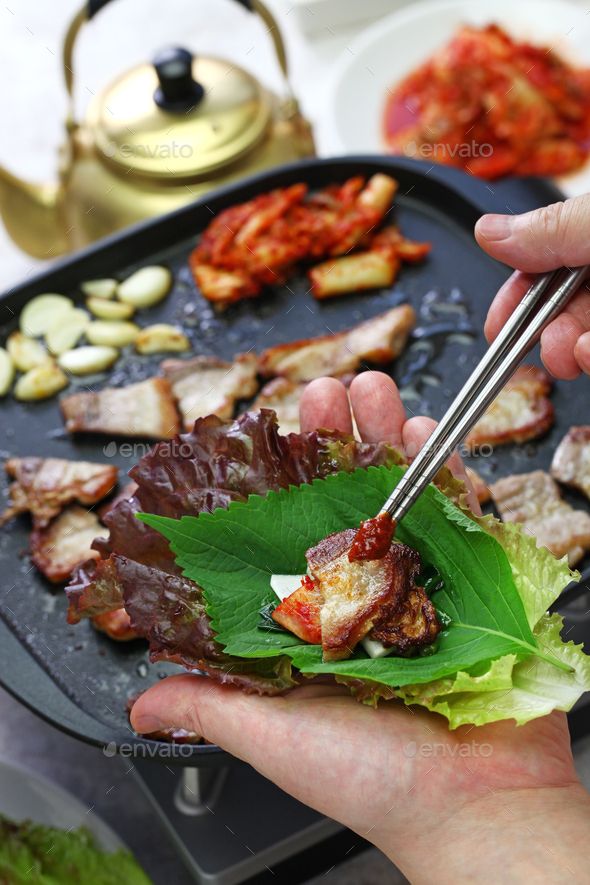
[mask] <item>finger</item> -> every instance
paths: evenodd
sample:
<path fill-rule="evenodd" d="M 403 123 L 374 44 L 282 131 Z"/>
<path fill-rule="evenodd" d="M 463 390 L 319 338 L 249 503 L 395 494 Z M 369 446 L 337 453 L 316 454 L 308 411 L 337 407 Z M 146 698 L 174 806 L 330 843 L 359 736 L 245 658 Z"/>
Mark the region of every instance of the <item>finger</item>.
<path fill-rule="evenodd" d="M 489 310 L 484 328 L 485 335 L 488 341 L 492 341 L 503 327 L 530 286 L 536 280 L 536 275 L 516 271 L 501 287 L 495 297 Z M 590 292 L 589 285 L 585 284 L 576 294 L 561 315 L 571 316 L 578 320 L 585 331 L 590 331 Z"/>
<path fill-rule="evenodd" d="M 542 336 L 542 359 L 549 372 L 557 378 L 564 379 L 574 379 L 579 373 L 580 369 L 587 371 L 577 358 L 576 353 L 578 338 L 590 330 L 590 294 L 587 283 L 575 296 L 562 314 L 547 327 Z M 535 276 L 517 271 L 506 281 L 497 294 L 488 313 L 484 329 L 486 337 L 490 343 L 503 327 L 533 281 Z"/>
<path fill-rule="evenodd" d="M 402 428 L 406 418 L 405 409 L 394 381 L 384 373 L 373 371 L 367 371 L 354 378 L 350 387 L 350 398 L 356 423 L 362 440 L 370 443 L 387 442 L 399 448 L 402 443 Z"/>
<path fill-rule="evenodd" d="M 521 215 L 483 215 L 475 225 L 475 236 L 480 246 L 493 257 L 519 270 L 529 272 L 540 272 L 558 268 L 562 266 L 573 267 L 587 264 L 590 260 L 590 244 L 587 234 L 590 217 L 590 195 L 583 195 L 547 206 Z"/>
<path fill-rule="evenodd" d="M 488 312 L 484 327 L 484 333 L 488 342 L 492 342 L 504 326 L 536 277 L 516 270 L 501 287 L 494 298 Z"/>
<path fill-rule="evenodd" d="M 309 432 L 321 428 L 352 434 L 353 430 L 349 399 L 343 383 L 333 378 L 320 378 L 309 383 L 303 392 L 300 403 L 300 424 L 302 432 Z"/>
<path fill-rule="evenodd" d="M 580 373 L 580 367 L 575 356 L 575 350 L 578 340 L 585 330 L 576 318 L 567 314 L 561 314 L 544 330 L 541 336 L 541 358 L 548 371 L 557 378 L 565 380 L 574 380 Z"/>
<path fill-rule="evenodd" d="M 432 419 L 424 417 L 416 417 L 407 420 L 403 428 L 402 439 L 404 451 L 410 460 L 414 459 L 427 442 L 435 427 L 437 422 Z M 467 491 L 467 503 L 472 512 L 476 514 L 481 514 L 481 509 L 471 483 L 467 475 L 461 458 L 458 453 L 454 452 L 447 462 L 448 467 L 456 478 L 460 479 L 465 484 Z"/>
<path fill-rule="evenodd" d="M 590 332 L 585 333 L 579 337 L 574 350 L 574 355 L 579 366 L 585 373 L 590 374 Z"/>

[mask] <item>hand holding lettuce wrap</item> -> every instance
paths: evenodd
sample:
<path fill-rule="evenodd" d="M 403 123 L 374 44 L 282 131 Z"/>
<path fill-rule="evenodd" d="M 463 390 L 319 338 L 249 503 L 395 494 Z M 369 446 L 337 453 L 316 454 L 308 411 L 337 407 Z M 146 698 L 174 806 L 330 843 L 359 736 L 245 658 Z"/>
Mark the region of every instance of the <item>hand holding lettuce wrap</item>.
<path fill-rule="evenodd" d="M 577 781 L 572 763 L 566 719 L 559 709 L 568 709 L 589 682 L 587 663 L 577 648 L 559 641 L 559 623 L 543 614 L 568 577 L 562 564 L 535 553 L 519 536 L 486 522 L 485 530 L 502 537 L 524 613 L 537 648 L 560 659 L 563 669 L 535 654 L 507 653 L 486 664 L 432 682 L 409 684 L 397 692 L 410 706 L 384 702 L 375 710 L 351 698 L 347 687 L 313 681 L 280 697 L 254 696 L 191 674 L 168 679 L 151 688 L 133 707 L 132 724 L 143 734 L 171 726 L 192 729 L 249 763 L 298 799 L 341 821 L 385 851 L 412 881 L 496 881 L 501 867 L 503 880 L 560 881 L 564 875 L 586 877 L 586 865 L 580 850 L 590 819 L 590 799 Z M 432 426 L 426 419 L 407 419 L 393 381 L 377 373 L 363 373 L 349 390 L 357 426 L 367 443 L 386 441 L 413 454 L 427 438 Z M 303 430 L 329 425 L 345 433 L 351 430 L 346 391 L 336 382 L 322 379 L 309 386 L 302 404 Z M 463 471 L 456 459 L 451 465 L 454 472 Z M 491 722 L 480 727 L 460 723 Z M 444 715 L 427 713 L 424 705 Z M 513 719 L 526 723 L 518 728 Z"/>

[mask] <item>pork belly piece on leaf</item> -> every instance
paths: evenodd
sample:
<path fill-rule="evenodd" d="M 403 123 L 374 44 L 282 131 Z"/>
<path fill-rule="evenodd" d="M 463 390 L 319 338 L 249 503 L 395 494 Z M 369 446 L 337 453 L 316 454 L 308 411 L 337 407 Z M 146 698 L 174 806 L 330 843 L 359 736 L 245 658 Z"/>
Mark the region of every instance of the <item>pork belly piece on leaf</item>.
<path fill-rule="evenodd" d="M 30 537 L 31 557 L 34 564 L 52 584 L 66 581 L 77 567 L 92 557 L 97 557 L 98 553 L 90 548 L 96 537 L 107 534 L 106 529 L 101 525 L 95 513 L 76 505 L 71 505 L 58 516 L 46 527 L 33 530 Z"/>
<path fill-rule="evenodd" d="M 415 324 L 415 313 L 411 305 L 401 305 L 367 320 L 349 330 L 315 338 L 301 340 L 269 348 L 259 357 L 259 371 L 264 377 L 283 376 L 294 382 L 307 381 L 326 375 L 340 375 L 358 370 L 364 363 L 385 364 L 397 358 L 401 353 Z"/>
<path fill-rule="evenodd" d="M 513 475 L 500 479 L 490 487 L 492 498 L 504 522 L 518 522 L 523 526 L 524 530 L 535 537 L 539 545 L 546 547 L 557 557 L 567 555 L 570 566 L 575 565 L 583 556 L 585 551 L 590 549 L 590 515 L 583 510 L 576 510 L 561 498 L 558 486 L 549 474 L 540 469 L 527 474 Z"/>
<path fill-rule="evenodd" d="M 187 360 L 165 360 L 160 367 L 171 386 L 172 394 L 178 402 L 185 429 L 191 430 L 196 419 L 212 415 L 225 419 L 232 418 L 236 402 L 240 399 L 247 399 L 254 395 L 258 389 L 257 374 L 257 360 L 254 354 L 239 354 L 232 363 L 208 356 L 200 356 Z"/>
<path fill-rule="evenodd" d="M 9 491 L 11 504 L 0 517 L 0 524 L 20 513 L 30 512 L 35 526 L 42 528 L 65 507 L 73 502 L 89 505 L 94 504 L 111 493 L 117 483 L 118 469 L 113 466 L 81 461 L 73 461 L 56 458 L 25 457 L 6 460 L 5 467 L 6 473 L 15 480 L 11 485 Z"/>
<path fill-rule="evenodd" d="M 578 489 L 590 498 L 590 425 L 571 427 L 558 446 L 554 454 L 551 466 L 551 473 L 554 478 L 565 484 Z"/>
<path fill-rule="evenodd" d="M 396 654 L 408 654 L 416 650 L 432 644 L 440 632 L 441 626 L 437 616 L 436 609 L 423 588 L 418 586 L 414 586 L 409 589 L 406 597 L 399 608 L 391 614 L 385 614 L 375 625 L 369 634 L 369 638 L 380 642 L 388 648 L 392 648 Z"/>
<path fill-rule="evenodd" d="M 178 414 L 168 381 L 163 378 L 152 378 L 145 381 L 119 388 L 106 388 L 98 392 L 81 392 L 63 398 L 60 403 L 67 430 L 71 432 L 88 432 L 121 436 L 160 439 L 168 439 L 174 437 L 180 429 Z"/>
<path fill-rule="evenodd" d="M 554 408 L 548 397 L 552 387 L 551 377 L 542 369 L 531 365 L 522 365 L 516 371 L 468 435 L 465 443 L 474 451 L 483 444 L 498 445 L 515 442 L 520 443 L 539 437 L 552 426 L 554 419 Z"/>
<path fill-rule="evenodd" d="M 329 536 L 306 553 L 309 572 L 316 583 L 322 600 L 320 615 L 322 648 L 325 662 L 349 658 L 357 643 L 364 638 L 386 613 L 390 615 L 397 611 L 404 601 L 420 567 L 419 554 L 402 544 L 394 542 L 382 559 L 349 562 L 348 553 L 356 534 L 356 529 L 348 529 Z"/>

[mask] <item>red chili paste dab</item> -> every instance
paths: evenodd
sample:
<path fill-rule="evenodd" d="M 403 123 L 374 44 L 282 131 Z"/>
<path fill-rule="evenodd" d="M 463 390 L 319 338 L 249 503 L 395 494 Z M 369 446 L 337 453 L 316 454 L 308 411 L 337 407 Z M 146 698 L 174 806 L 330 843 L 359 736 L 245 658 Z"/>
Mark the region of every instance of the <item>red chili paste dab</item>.
<path fill-rule="evenodd" d="M 396 525 L 389 513 L 383 512 L 374 517 L 362 522 L 353 540 L 348 556 L 350 562 L 382 559 L 390 548 Z"/>

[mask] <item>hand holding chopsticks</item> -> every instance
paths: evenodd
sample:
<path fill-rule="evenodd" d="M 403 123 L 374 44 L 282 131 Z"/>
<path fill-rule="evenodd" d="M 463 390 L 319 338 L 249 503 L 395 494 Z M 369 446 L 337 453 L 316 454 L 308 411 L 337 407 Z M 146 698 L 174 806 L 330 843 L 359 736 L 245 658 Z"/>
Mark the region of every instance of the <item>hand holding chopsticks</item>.
<path fill-rule="evenodd" d="M 570 270 L 563 269 L 541 275 L 529 289 L 502 330 L 474 370 L 429 438 L 384 505 L 381 512 L 388 512 L 397 525 L 451 454 L 457 445 L 461 443 L 500 391 L 530 349 L 538 340 L 543 330 L 564 308 L 590 273 L 590 268 L 586 266 Z"/>

